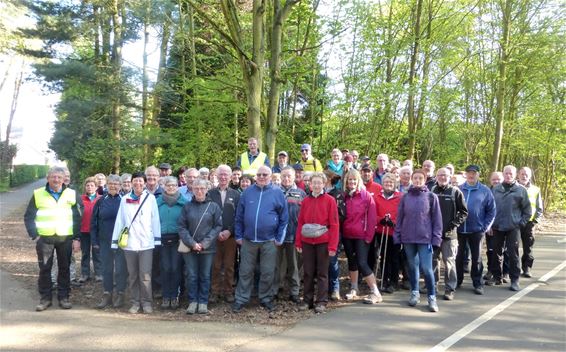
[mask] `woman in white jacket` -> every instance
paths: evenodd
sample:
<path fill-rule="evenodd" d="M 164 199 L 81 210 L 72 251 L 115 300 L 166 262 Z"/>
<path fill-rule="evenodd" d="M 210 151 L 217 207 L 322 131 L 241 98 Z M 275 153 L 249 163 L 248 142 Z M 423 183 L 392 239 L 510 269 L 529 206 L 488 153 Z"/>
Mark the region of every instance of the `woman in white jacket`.
<path fill-rule="evenodd" d="M 145 189 L 145 182 L 146 178 L 144 173 L 139 172 L 132 175 L 132 191 L 123 196 L 117 216 L 112 239 L 112 248 L 118 248 L 118 242 L 121 232 L 125 227 L 129 227 L 127 246 L 123 247 L 128 271 L 128 279 L 132 305 L 128 312 L 135 314 L 142 308 L 144 313 L 152 313 L 152 290 L 151 281 L 153 250 L 155 246 L 161 245 L 161 237 L 159 213 L 155 197 Z M 139 214 L 135 215 L 139 208 Z"/>

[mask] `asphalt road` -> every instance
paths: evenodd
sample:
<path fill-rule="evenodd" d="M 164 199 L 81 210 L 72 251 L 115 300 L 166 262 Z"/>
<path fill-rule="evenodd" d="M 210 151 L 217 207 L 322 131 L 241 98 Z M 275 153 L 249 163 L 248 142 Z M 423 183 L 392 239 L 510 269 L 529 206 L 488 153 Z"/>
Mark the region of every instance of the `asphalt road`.
<path fill-rule="evenodd" d="M 224 351 L 228 350 L 247 351 L 444 351 L 566 351 L 566 234 L 558 236 L 539 236 L 535 245 L 536 260 L 532 279 L 521 279 L 522 292 L 510 292 L 507 286 L 487 287 L 484 296 L 476 296 L 467 277 L 453 302 L 439 301 L 440 313 L 427 312 L 425 300 L 415 308 L 407 307 L 408 290 L 386 295 L 383 303 L 373 306 L 353 304 L 304 321 L 288 329 L 262 325 L 177 321 L 162 321 L 150 316 L 138 315 L 134 317 L 118 313 L 101 312 L 83 307 L 75 307 L 68 311 L 55 308 L 39 313 L 33 311 L 38 300 L 37 293 L 24 287 L 9 274 L 0 271 L 0 351 L 108 351 Z M 6 216 L 5 199 L 9 199 L 12 209 L 19 212 L 27 202 L 35 185 L 31 185 L 9 195 L 0 197 L 2 219 Z"/>

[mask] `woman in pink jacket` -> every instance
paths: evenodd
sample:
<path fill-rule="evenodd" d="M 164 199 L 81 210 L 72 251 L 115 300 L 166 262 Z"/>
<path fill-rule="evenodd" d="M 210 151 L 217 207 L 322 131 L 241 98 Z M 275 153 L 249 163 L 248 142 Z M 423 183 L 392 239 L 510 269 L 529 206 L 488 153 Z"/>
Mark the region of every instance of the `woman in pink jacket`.
<path fill-rule="evenodd" d="M 343 243 L 348 262 L 348 266 L 351 285 L 351 289 L 346 295 L 347 300 L 354 299 L 358 293 L 358 271 L 360 270 L 364 279 L 371 290 L 370 294 L 364 298 L 364 303 L 371 304 L 380 303 L 382 299 L 381 295 L 377 288 L 375 276 L 367 261 L 370 244 L 373 240 L 377 223 L 376 206 L 374 199 L 365 189 L 364 185 L 359 172 L 354 169 L 349 170 L 344 179 L 344 191 L 346 194 L 346 217 L 343 224 Z"/>

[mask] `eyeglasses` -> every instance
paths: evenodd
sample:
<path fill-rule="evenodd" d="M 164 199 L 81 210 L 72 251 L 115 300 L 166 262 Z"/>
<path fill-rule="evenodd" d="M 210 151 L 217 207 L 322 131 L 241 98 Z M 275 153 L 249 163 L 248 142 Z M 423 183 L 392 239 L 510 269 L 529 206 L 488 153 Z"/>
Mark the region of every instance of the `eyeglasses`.
<path fill-rule="evenodd" d="M 257 173 L 256 176 L 259 177 L 266 177 L 270 175 L 267 173 Z"/>
<path fill-rule="evenodd" d="M 177 187 L 177 184 L 167 184 L 164 186 L 169 187 Z"/>
<path fill-rule="evenodd" d="M 309 149 L 301 149 L 301 153 L 308 152 L 309 152 Z"/>

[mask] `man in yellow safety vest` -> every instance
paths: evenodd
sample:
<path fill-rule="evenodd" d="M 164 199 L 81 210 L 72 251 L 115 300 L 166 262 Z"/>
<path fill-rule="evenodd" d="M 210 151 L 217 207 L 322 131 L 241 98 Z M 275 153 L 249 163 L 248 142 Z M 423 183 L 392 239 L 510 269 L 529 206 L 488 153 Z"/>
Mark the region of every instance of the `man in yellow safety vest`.
<path fill-rule="evenodd" d="M 260 166 L 265 165 L 270 167 L 269 159 L 265 153 L 259 151 L 258 142 L 256 138 L 252 137 L 248 139 L 248 147 L 249 151 L 242 153 L 240 157 L 237 162 L 237 166 L 241 169 L 244 175 L 250 175 L 255 177 L 257 171 Z"/>
<path fill-rule="evenodd" d="M 24 220 L 27 231 L 32 240 L 36 241 L 39 269 L 38 289 L 40 296 L 40 302 L 36 307 L 36 311 L 43 311 L 52 305 L 52 290 L 51 269 L 53 264 L 54 250 L 57 254 L 58 270 L 57 282 L 59 306 L 65 310 L 72 308 L 69 298 L 70 286 L 70 258 L 73 250 L 77 251 L 81 248 L 78 240 L 80 224 L 80 216 L 75 191 L 64 185 L 65 169 L 61 167 L 52 167 L 48 172 L 46 187 L 35 189 L 24 216 Z"/>

